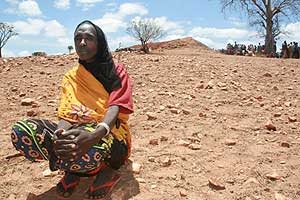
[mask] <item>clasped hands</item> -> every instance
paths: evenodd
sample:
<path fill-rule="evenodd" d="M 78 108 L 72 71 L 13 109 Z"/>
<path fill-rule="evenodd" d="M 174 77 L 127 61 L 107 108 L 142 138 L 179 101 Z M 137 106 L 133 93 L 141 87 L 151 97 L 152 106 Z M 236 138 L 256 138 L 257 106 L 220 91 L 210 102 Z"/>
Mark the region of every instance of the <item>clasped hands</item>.
<path fill-rule="evenodd" d="M 73 161 L 81 157 L 88 152 L 91 147 L 95 144 L 95 141 L 94 134 L 84 130 L 80 129 L 73 129 L 67 130 L 59 129 L 55 131 L 54 146 L 54 151 L 57 157 L 65 161 Z"/>

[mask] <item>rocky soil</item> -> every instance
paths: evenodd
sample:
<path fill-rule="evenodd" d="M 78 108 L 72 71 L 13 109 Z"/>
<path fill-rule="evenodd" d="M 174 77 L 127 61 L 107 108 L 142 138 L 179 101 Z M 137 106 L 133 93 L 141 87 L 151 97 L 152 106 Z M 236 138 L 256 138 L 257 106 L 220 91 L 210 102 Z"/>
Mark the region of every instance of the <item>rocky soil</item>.
<path fill-rule="evenodd" d="M 160 48 L 147 55 L 135 52 L 122 52 L 114 53 L 114 57 L 125 65 L 134 83 L 134 93 L 135 113 L 131 115 L 130 122 L 133 138 L 132 156 L 128 162 L 120 171 L 123 179 L 116 186 L 111 196 L 112 200 L 164 200 L 177 199 L 200 200 L 300 200 L 300 137 L 299 133 L 300 109 L 299 95 L 300 91 L 300 60 L 234 56 L 223 55 L 208 49 L 201 45 L 172 45 L 173 48 Z M 11 125 L 17 120 L 26 117 L 46 118 L 56 120 L 56 108 L 59 102 L 59 88 L 62 75 L 78 62 L 76 55 L 63 55 L 59 56 L 12 58 L 0 59 L 0 107 L 1 115 L 0 126 L 1 130 L 0 151 L 0 199 L 11 200 L 35 199 L 44 200 L 56 199 L 55 186 L 62 176 L 61 172 L 50 172 L 46 161 L 32 163 L 17 154 L 10 142 Z M 84 178 L 71 199 L 81 200 L 84 192 L 93 180 Z"/>

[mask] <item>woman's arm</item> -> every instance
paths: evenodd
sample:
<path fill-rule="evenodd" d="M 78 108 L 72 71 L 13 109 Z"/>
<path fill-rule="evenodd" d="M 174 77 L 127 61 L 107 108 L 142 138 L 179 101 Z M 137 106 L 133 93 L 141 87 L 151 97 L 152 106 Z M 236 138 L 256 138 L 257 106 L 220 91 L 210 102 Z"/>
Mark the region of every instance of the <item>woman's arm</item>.
<path fill-rule="evenodd" d="M 61 118 L 58 123 L 56 131 L 57 130 L 62 129 L 65 130 L 69 130 L 67 129 L 71 128 L 72 124 L 64 119 Z"/>
<path fill-rule="evenodd" d="M 119 112 L 119 106 L 117 105 L 113 105 L 109 107 L 107 112 L 106 113 L 102 122 L 103 122 L 108 125 L 110 129 L 115 125 Z M 99 125 L 97 128 L 93 133 L 96 143 L 103 137 L 106 135 L 107 131 L 107 129 L 103 126 Z"/>

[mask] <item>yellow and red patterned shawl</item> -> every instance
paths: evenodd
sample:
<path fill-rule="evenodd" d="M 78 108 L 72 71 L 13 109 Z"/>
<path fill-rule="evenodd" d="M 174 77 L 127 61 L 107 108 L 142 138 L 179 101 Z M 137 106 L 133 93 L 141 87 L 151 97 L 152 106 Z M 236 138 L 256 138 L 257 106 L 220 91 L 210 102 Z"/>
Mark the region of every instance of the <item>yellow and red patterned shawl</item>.
<path fill-rule="evenodd" d="M 105 89 L 101 83 L 89 72 L 80 64 L 66 73 L 62 81 L 61 90 L 61 100 L 60 105 L 58 109 L 58 117 L 74 123 L 80 123 L 101 122 L 108 108 L 109 93 Z M 127 122 L 129 117 L 128 114 L 120 113 L 118 117 L 121 123 L 120 127 L 119 129 L 113 128 L 112 131 L 115 136 L 120 140 L 126 139 L 128 143 L 130 139 L 130 135 L 129 128 Z"/>

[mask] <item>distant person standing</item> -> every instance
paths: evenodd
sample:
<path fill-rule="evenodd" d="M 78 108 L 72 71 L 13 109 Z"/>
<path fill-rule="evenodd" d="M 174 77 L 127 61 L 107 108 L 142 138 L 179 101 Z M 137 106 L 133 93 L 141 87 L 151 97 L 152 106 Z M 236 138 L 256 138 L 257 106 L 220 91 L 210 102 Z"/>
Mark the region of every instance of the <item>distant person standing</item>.
<path fill-rule="evenodd" d="M 292 58 L 293 56 L 293 44 L 291 41 L 288 45 L 288 58 Z"/>
<path fill-rule="evenodd" d="M 257 53 L 260 57 L 262 53 L 262 47 L 260 42 L 257 47 Z"/>
<path fill-rule="evenodd" d="M 299 55 L 298 44 L 297 42 L 294 42 L 293 49 L 293 58 L 299 59 Z"/>
<path fill-rule="evenodd" d="M 288 46 L 286 41 L 285 40 L 282 44 L 282 52 L 283 58 L 288 58 L 289 53 L 288 52 Z"/>

